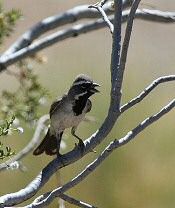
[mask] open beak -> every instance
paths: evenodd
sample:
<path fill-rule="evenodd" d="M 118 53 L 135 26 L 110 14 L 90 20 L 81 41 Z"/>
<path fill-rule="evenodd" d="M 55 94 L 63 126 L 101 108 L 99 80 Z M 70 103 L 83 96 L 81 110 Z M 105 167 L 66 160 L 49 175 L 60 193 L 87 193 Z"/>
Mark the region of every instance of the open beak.
<path fill-rule="evenodd" d="M 94 87 L 100 87 L 102 85 L 98 85 L 100 84 L 94 82 L 91 87 L 91 90 L 90 91 L 94 93 L 99 93 L 100 91 Z"/>

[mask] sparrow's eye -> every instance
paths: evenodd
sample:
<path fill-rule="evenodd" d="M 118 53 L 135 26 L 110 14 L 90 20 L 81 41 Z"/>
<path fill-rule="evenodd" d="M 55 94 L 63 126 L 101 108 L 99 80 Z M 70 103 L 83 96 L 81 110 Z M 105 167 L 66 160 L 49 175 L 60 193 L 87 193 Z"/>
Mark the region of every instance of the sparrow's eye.
<path fill-rule="evenodd" d="M 81 87 L 84 89 L 88 88 L 90 85 L 89 83 L 84 83 L 80 85 L 82 86 Z"/>

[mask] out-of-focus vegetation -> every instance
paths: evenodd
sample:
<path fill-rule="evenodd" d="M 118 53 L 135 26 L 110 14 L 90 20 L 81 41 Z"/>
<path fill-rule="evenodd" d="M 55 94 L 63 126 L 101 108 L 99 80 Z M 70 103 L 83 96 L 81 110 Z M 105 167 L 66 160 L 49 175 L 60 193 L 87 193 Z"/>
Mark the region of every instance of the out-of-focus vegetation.
<path fill-rule="evenodd" d="M 2 44 L 5 38 L 10 36 L 9 35 L 12 33 L 14 27 L 16 24 L 17 20 L 19 20 L 22 16 L 21 12 L 19 10 L 13 9 L 11 11 L 5 12 L 3 11 L 3 7 L 1 2 L 0 4 L 0 44 Z M 9 132 L 10 128 L 13 123 L 13 122 L 15 119 L 15 117 L 12 112 L 13 117 L 12 115 L 10 122 L 6 117 L 6 122 L 4 123 L 3 124 L 4 120 L 0 120 L 0 136 L 7 136 Z M 4 149 L 4 146 L 1 140 L 0 141 L 0 161 L 2 161 L 6 158 L 10 158 L 11 156 L 15 155 L 15 151 L 12 151 L 11 147 L 10 146 L 6 146 Z M 2 103 L 2 98 L 1 101 Z"/>
<path fill-rule="evenodd" d="M 142 208 L 174 208 L 175 204 L 175 182 L 174 151 L 175 147 L 174 114 L 174 110 L 142 133 L 132 142 L 114 152 L 97 170 L 78 186 L 68 192 L 69 195 L 86 202 L 96 205 L 101 208 L 133 208 L 137 207 Z M 94 116 L 100 119 L 100 123 L 91 125 L 86 123 L 80 125 L 77 132 L 81 137 L 85 139 L 94 132 L 99 127 L 106 115 L 109 103 L 110 81 L 110 72 L 111 36 L 108 28 L 74 38 L 69 39 L 50 48 L 44 50 L 44 54 L 48 57 L 48 63 L 44 65 L 40 65 L 34 63 L 35 70 L 44 86 L 50 90 L 51 95 L 47 105 L 39 108 L 39 113 L 42 114 L 48 113 L 49 105 L 56 97 L 66 92 L 71 83 L 78 74 L 85 73 L 91 76 L 95 80 L 102 85 L 100 94 L 92 98 L 93 106 L 90 115 Z M 175 32 L 173 24 L 159 24 L 151 22 L 136 20 L 134 26 L 128 56 L 127 68 L 124 80 L 122 102 L 125 103 L 137 95 L 148 85 L 155 79 L 163 75 L 174 74 Z M 71 179 L 83 169 L 90 162 L 97 157 L 107 144 L 114 138 L 118 139 L 123 136 L 143 119 L 156 112 L 174 97 L 175 85 L 173 82 L 164 84 L 156 89 L 143 103 L 124 113 L 109 136 L 96 150 L 96 154 L 92 153 L 76 163 L 61 170 L 61 173 L 64 183 Z M 15 40 L 31 26 L 44 17 L 50 16 L 57 13 L 81 4 L 89 4 L 95 2 L 82 0 L 72 1 L 67 0 L 63 1 L 51 0 L 48 8 L 48 0 L 38 0 L 36 1 L 16 0 L 14 5 L 11 0 L 4 0 L 4 7 L 9 9 L 14 6 L 20 8 L 27 17 L 17 25 L 16 33 L 8 40 L 12 42 Z M 1 186 L 4 188 L 0 190 L 1 195 L 19 190 L 28 184 L 38 173 L 52 158 L 44 155 L 36 158 L 31 154 L 22 160 L 23 164 L 29 168 L 27 172 L 23 173 L 18 170 L 12 172 L 8 171 L 1 172 Z M 33 134 L 33 129 L 26 128 L 24 134 L 19 137 L 14 134 L 7 138 L 8 143 L 18 151 L 24 147 L 30 140 Z M 0 77 L 0 89 L 7 89 L 12 90 L 17 86 L 15 78 L 7 76 L 4 72 Z M 168 3 L 163 0 L 155 0 L 150 3 L 154 4 L 156 8 L 166 11 L 171 11 L 175 10 L 175 2 Z M 67 130 L 63 138 L 67 145 L 66 152 L 73 148 L 75 141 Z M 57 179 L 53 176 L 46 186 L 42 188 L 39 194 L 49 191 L 56 187 Z M 56 199 L 50 207 L 56 207 L 57 201 Z M 75 207 L 67 203 L 65 208 L 70 208 Z M 4 48 L 10 46 L 7 42 Z M 6 181 L 16 181 L 12 184 Z M 15 72 L 17 68 L 11 67 Z"/>
<path fill-rule="evenodd" d="M 2 44 L 5 38 L 10 36 L 10 35 L 13 31 L 17 21 L 21 18 L 22 18 L 22 14 L 20 10 L 16 9 L 11 9 L 10 11 L 6 12 L 3 10 L 3 6 L 1 2 L 0 3 L 0 44 Z"/>
<path fill-rule="evenodd" d="M 12 92 L 8 90 L 3 90 L 2 95 L 2 99 L 4 104 L 2 108 L 2 112 L 4 116 L 4 117 L 8 117 L 12 115 L 13 114 L 15 114 L 17 118 L 26 122 L 32 125 L 35 125 L 36 119 L 38 119 L 38 109 L 40 105 L 45 103 L 44 102 L 48 94 L 47 90 L 43 88 L 41 84 L 38 79 L 38 77 L 35 72 L 34 74 L 34 69 L 30 61 L 25 60 L 21 61 L 17 64 L 18 73 L 9 72 L 10 75 L 15 76 L 19 84 L 19 87 L 13 92 Z"/>
<path fill-rule="evenodd" d="M 14 155 L 15 155 L 15 151 L 13 151 L 12 152 L 11 147 L 9 147 L 9 146 L 5 148 L 5 151 L 3 145 L 3 144 L 0 140 L 0 160 L 4 160 L 5 158 L 9 158 Z M 15 116 L 12 116 L 11 120 L 9 122 L 7 119 L 5 124 L 0 124 L 0 136 L 4 136 L 8 135 L 10 128 L 13 123 L 15 119 Z"/>
<path fill-rule="evenodd" d="M 6 73 L 10 76 L 15 77 L 18 83 L 19 87 L 13 91 L 8 90 L 4 88 L 1 93 L 1 110 L 0 114 L 2 119 L 0 121 L 0 136 L 6 136 L 9 134 L 9 130 L 16 130 L 16 128 L 11 128 L 16 116 L 16 118 L 21 121 L 19 122 L 23 121 L 29 125 L 34 127 L 37 119 L 38 119 L 38 106 L 42 105 L 48 95 L 47 91 L 40 83 L 38 77 L 34 72 L 34 68 L 31 60 L 23 60 L 16 64 L 17 72 L 13 72 L 8 69 Z M 2 3 L 0 3 L 0 44 L 2 45 L 5 39 L 5 38 L 9 38 L 10 34 L 13 32 L 17 22 L 22 16 L 21 10 L 16 9 L 12 9 L 8 12 L 4 11 Z M 12 156 L 16 154 L 16 151 L 12 150 L 13 149 L 10 145 L 5 147 L 4 146 L 2 141 L 0 139 L 0 161 L 5 162 L 4 159 L 11 159 Z M 33 55 L 31 58 L 39 63 L 44 63 L 44 57 L 37 55 Z M 10 122 L 7 120 L 11 118 Z"/>

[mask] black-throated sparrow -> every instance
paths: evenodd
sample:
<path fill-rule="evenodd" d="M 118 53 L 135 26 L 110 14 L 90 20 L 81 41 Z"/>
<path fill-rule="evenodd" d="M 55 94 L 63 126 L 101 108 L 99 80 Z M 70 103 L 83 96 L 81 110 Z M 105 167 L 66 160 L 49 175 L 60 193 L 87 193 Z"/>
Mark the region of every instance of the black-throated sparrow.
<path fill-rule="evenodd" d="M 44 152 L 48 155 L 52 155 L 56 154 L 59 155 L 60 144 L 63 132 L 67 128 L 72 127 L 71 134 L 79 140 L 79 145 L 82 151 L 84 144 L 81 138 L 78 137 L 75 133 L 76 129 L 79 124 L 84 118 L 86 113 L 91 110 L 92 104 L 89 97 L 95 93 L 100 92 L 95 87 L 101 86 L 96 83 L 87 75 L 82 74 L 77 76 L 77 77 L 70 88 L 69 91 L 60 98 L 53 102 L 50 109 L 50 119 L 51 123 L 46 135 L 40 145 L 34 150 L 33 155 L 39 155 Z"/>

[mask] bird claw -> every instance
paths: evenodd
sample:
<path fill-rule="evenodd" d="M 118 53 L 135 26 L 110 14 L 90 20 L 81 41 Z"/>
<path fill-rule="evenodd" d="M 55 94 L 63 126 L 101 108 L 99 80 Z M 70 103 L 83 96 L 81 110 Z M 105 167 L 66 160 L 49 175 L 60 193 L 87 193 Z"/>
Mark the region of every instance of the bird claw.
<path fill-rule="evenodd" d="M 58 151 L 57 153 L 57 157 L 59 160 L 62 156 L 62 153 L 61 155 Z"/>

